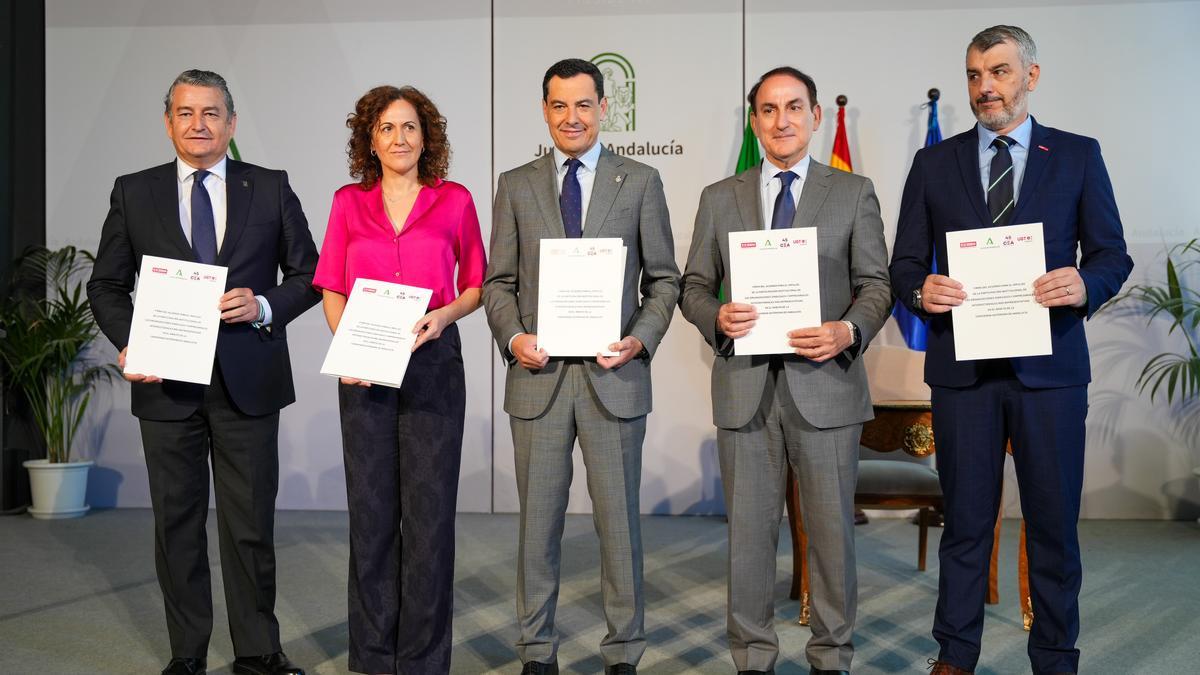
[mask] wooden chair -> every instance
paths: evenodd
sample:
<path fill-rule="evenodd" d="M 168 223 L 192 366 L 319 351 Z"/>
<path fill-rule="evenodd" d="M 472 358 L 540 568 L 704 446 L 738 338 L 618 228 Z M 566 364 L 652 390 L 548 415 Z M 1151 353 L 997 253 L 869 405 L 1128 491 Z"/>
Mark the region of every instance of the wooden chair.
<path fill-rule="evenodd" d="M 882 459 L 862 459 L 859 466 L 859 479 L 855 497 L 856 505 L 871 508 L 898 509 L 918 509 L 918 541 L 917 570 L 926 571 L 928 529 L 934 509 L 941 510 L 944 505 L 936 470 L 923 464 Z M 861 445 L 877 452 L 885 453 L 901 450 L 917 458 L 930 457 L 935 451 L 929 401 L 881 401 L 874 405 L 875 419 L 864 425 Z M 792 536 L 793 558 L 793 576 L 790 597 L 801 602 L 799 624 L 808 625 L 810 613 L 807 550 L 808 542 L 801 515 L 797 483 L 789 468 L 786 501 L 787 512 Z M 1018 568 L 1020 606 L 1025 630 L 1029 630 L 1033 619 L 1028 586 L 1028 567 L 1025 544 L 1025 525 L 1021 522 Z M 994 605 L 999 602 L 997 566 L 1002 512 L 997 515 L 989 574 L 987 602 Z"/>

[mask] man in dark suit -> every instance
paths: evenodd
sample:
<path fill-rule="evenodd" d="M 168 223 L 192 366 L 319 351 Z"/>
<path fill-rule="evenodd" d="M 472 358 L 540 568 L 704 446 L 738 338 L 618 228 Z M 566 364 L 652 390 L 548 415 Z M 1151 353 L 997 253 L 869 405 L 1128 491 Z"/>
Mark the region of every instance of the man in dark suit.
<path fill-rule="evenodd" d="M 552 66 L 543 78 L 543 112 L 556 148 L 551 153 L 500 175 L 496 194 L 488 267 L 483 287 L 483 301 L 493 336 L 507 364 L 504 410 L 511 416 L 521 517 L 516 606 L 521 633 L 517 646 L 525 674 L 557 674 L 558 635 L 554 623 L 559 583 L 561 538 L 572 476 L 572 450 L 577 438 L 587 467 L 587 481 L 600 542 L 604 608 L 609 630 L 599 646 L 608 674 L 631 675 L 645 649 L 639 498 L 642 443 L 651 406 L 650 360 L 669 325 L 679 291 L 679 276 L 662 182 L 654 168 L 607 152 L 597 138 L 607 107 L 601 72 L 593 63 L 569 58 Z M 627 248 L 621 306 L 621 340 L 607 347 L 618 355 L 566 359 L 541 349 L 537 343 L 540 240 L 547 237 L 620 238 Z"/>
<path fill-rule="evenodd" d="M 917 153 L 904 189 L 890 273 L 897 298 L 929 321 L 925 376 L 931 390 L 940 479 L 946 502 L 945 527 L 940 546 L 940 584 L 933 633 L 941 648 L 933 673 L 971 673 L 979 659 L 988 564 L 1000 498 L 1006 444 L 1011 443 L 1025 521 L 1034 619 L 1028 649 L 1034 673 L 1074 673 L 1078 669 L 1079 593 L 1082 572 L 1076 527 L 1081 497 L 1089 357 L 1083 322 L 1116 293 L 1132 270 L 1112 187 L 1096 140 L 1043 126 L 1028 115 L 1027 95 L 1036 88 L 1040 74 L 1034 42 L 1024 30 L 1013 26 L 994 26 L 975 35 L 966 52 L 966 71 L 970 103 L 979 123 L 975 128 Z M 948 271 L 945 241 L 947 231 L 1042 222 L 1048 272 L 1030 281 L 1036 301 L 1050 309 L 1052 355 L 969 361 L 956 361 L 951 310 L 967 297 L 959 282 L 930 270 Z"/>
<path fill-rule="evenodd" d="M 295 400 L 285 326 L 320 299 L 310 285 L 318 257 L 301 206 L 284 173 L 226 159 L 226 152 L 237 125 L 233 102 L 224 79 L 212 71 L 188 70 L 175 79 L 165 98 L 164 124 L 178 154 L 175 161 L 116 179 L 88 292 L 99 327 L 120 351 L 119 366 L 124 367 L 133 309 L 130 297 L 143 254 L 227 266 L 229 290 L 220 298 L 221 320 L 212 379 L 208 386 L 164 380 L 151 373 L 124 375 L 131 383 L 132 411 L 140 422 L 155 520 L 156 569 L 164 600 L 173 658 L 162 673 L 170 675 L 202 674 L 213 621 L 205 525 L 208 509 L 208 464 L 211 459 L 216 498 L 222 573 L 235 654 L 234 673 L 303 674 L 281 651 L 275 604 L 274 504 L 278 486 L 278 411 Z"/>

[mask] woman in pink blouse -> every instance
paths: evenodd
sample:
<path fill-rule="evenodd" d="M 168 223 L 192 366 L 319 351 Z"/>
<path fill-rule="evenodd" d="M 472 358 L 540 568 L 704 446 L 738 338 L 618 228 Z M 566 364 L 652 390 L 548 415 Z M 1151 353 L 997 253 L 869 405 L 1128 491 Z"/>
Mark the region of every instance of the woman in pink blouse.
<path fill-rule="evenodd" d="M 349 613 L 349 669 L 364 673 L 448 673 L 450 665 L 454 556 L 454 523 L 465 410 L 465 382 L 457 320 L 478 308 L 486 259 L 472 196 L 462 185 L 444 180 L 451 155 L 443 119 L 431 101 L 415 88 L 382 86 L 365 93 L 346 122 L 352 133 L 348 145 L 350 174 L 359 181 L 336 191 L 314 281 L 323 294 L 323 307 L 329 327 L 335 332 L 356 278 L 361 277 L 432 289 L 429 311 L 412 329 L 416 336 L 411 361 L 400 389 L 342 378 L 338 388 L 350 522 Z"/>

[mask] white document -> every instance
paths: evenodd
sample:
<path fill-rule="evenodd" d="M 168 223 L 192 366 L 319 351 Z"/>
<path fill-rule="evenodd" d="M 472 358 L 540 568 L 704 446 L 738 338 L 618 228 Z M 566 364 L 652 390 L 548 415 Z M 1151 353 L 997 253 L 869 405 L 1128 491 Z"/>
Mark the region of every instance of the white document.
<path fill-rule="evenodd" d="M 553 357 L 594 357 L 598 354 L 614 357 L 617 353 L 609 350 L 609 345 L 621 339 L 620 319 L 626 250 L 620 238 L 571 238 L 567 239 L 542 239 L 540 243 L 537 340 L 538 347 Z"/>
<path fill-rule="evenodd" d="M 411 349 L 416 337 L 412 329 L 427 312 L 432 293 L 429 289 L 358 278 L 353 287 L 320 372 L 327 375 L 352 378 L 396 388 L 400 387 L 411 357 Z"/>
<path fill-rule="evenodd" d="M 958 361 L 1045 355 L 1052 353 L 1049 311 L 1034 301 L 1033 282 L 1046 272 L 1045 247 L 1042 222 L 999 227 L 947 232 L 946 250 L 949 276 L 963 285 L 967 298 L 951 311 L 956 357 Z"/>
<path fill-rule="evenodd" d="M 210 383 L 220 320 L 219 298 L 225 293 L 227 268 L 145 255 L 142 260 L 137 286 L 125 368 L 124 372 L 206 385 Z"/>
<path fill-rule="evenodd" d="M 797 329 L 821 326 L 817 228 L 808 227 L 768 230 L 729 232 L 731 301 L 753 305 L 758 313 L 758 319 L 748 334 L 734 340 L 735 355 L 788 354 L 795 351 L 788 343 L 787 332 Z"/>

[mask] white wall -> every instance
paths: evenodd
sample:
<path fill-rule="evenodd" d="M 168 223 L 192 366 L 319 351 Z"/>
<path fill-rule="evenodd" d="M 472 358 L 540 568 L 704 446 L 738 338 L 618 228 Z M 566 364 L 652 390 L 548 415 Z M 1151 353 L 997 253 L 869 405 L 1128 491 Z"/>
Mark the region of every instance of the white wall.
<path fill-rule="evenodd" d="M 349 7 L 337 2 L 182 3 L 142 0 L 96 3 L 82 0 L 47 2 L 47 238 L 51 245 L 75 242 L 95 250 L 114 177 L 170 160 L 174 152 L 163 130 L 161 99 L 176 74 L 192 66 L 215 70 L 228 79 L 239 118 L 237 141 L 243 160 L 288 171 L 292 185 L 304 206 L 316 245 L 322 242 L 333 191 L 350 181 L 346 167 L 347 116 L 358 97 L 377 84 L 413 84 L 430 96 L 447 119 L 454 155 L 450 178 L 463 184 L 473 193 L 486 238 L 490 230 L 491 199 L 490 52 L 489 3 L 480 0 L 419 6 L 379 1 Z M 330 340 L 320 308 L 307 312 L 288 328 L 298 401 L 281 413 L 279 508 L 345 509 L 345 495 L 335 381 L 316 372 Z M 459 500 L 461 511 L 491 510 L 491 349 L 481 312 L 461 324 L 469 395 Z M 136 420 L 129 414 L 127 385 L 120 385 L 111 398 L 111 412 L 94 454 L 99 466 L 90 498 L 96 505 L 149 506 L 148 491 Z"/>
<path fill-rule="evenodd" d="M 539 110 L 540 74 L 557 58 L 618 51 L 636 68 L 638 125 L 634 132 L 601 134 L 603 142 L 675 142 L 685 147 L 681 156 L 641 158 L 664 174 L 680 265 L 685 259 L 699 190 L 731 172 L 740 137 L 744 88 L 775 64 L 793 64 L 814 75 L 827 116 L 811 151 L 826 162 L 832 145 L 837 94 L 849 96 L 848 123 L 855 170 L 874 179 L 890 242 L 908 165 L 924 137 L 926 89 L 942 89 L 941 124 L 946 137 L 972 125 L 961 62 L 967 41 L 978 29 L 1004 21 L 1028 28 L 1038 43 L 1043 78 L 1030 106 L 1040 122 L 1101 139 L 1139 277 L 1160 278 L 1163 246 L 1200 235 L 1194 119 L 1200 96 L 1190 82 L 1200 60 L 1200 2 L 1062 2 L 996 9 L 981 1 L 928 0 L 901 8 L 879 1 L 842 2 L 837 10 L 780 0 L 733 1 L 495 2 L 455 2 L 434 9 L 378 0 L 349 8 L 332 1 L 211 2 L 197 12 L 183 2 L 51 0 L 47 4 L 48 240 L 95 247 L 113 177 L 170 159 L 171 148 L 161 129 L 160 97 L 174 75 L 190 66 L 209 67 L 228 77 L 240 112 L 238 144 L 246 160 L 288 170 L 320 243 L 332 190 L 346 182 L 343 120 L 357 96 L 376 83 L 412 83 L 430 94 L 446 115 L 455 152 L 451 174 L 475 194 L 486 237 L 495 175 L 528 160 L 548 136 Z M 1175 343 L 1134 317 L 1101 315 L 1088 324 L 1094 366 L 1083 508 L 1085 517 L 1159 518 L 1200 516 L 1200 489 L 1190 473 L 1200 457 L 1177 433 L 1173 412 L 1136 396 L 1132 383 L 1145 360 Z M 642 505 L 645 512 L 712 512 L 722 510 L 709 407 L 708 358 L 696 330 L 677 317 L 654 362 L 655 400 L 645 447 Z M 311 311 L 290 331 L 299 402 L 284 412 L 281 439 L 282 508 L 343 508 L 344 501 L 334 388 L 315 368 L 329 339 L 318 311 Z M 502 377 L 480 313 L 463 325 L 470 393 L 460 509 L 510 511 L 516 507 L 508 421 L 501 410 Z M 147 495 L 136 427 L 123 386 L 99 404 L 98 470 L 91 497 L 93 504 L 146 505 Z M 881 398 L 924 398 L 920 354 L 908 352 L 890 324 L 870 354 L 873 392 Z M 589 508 L 581 479 L 572 497 L 572 510 Z"/>

